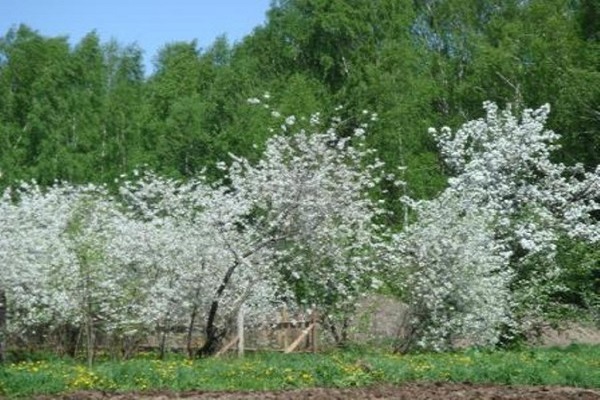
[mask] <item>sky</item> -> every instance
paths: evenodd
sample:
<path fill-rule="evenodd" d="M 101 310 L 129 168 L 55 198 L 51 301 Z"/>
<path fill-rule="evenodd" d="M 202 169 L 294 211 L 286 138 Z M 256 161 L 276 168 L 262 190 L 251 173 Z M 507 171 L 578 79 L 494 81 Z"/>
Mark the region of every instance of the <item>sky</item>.
<path fill-rule="evenodd" d="M 136 43 L 144 50 L 144 58 L 147 75 L 153 71 L 152 61 L 161 47 L 170 42 L 197 40 L 199 48 L 206 48 L 220 35 L 225 34 L 231 42 L 239 41 L 256 27 L 264 23 L 271 0 L 65 0 L 0 0 L 0 36 L 5 35 L 9 29 L 23 23 L 45 36 L 68 36 L 71 44 L 75 44 L 88 33 L 95 30 L 103 43 L 115 38 L 120 43 L 125 45 Z"/>

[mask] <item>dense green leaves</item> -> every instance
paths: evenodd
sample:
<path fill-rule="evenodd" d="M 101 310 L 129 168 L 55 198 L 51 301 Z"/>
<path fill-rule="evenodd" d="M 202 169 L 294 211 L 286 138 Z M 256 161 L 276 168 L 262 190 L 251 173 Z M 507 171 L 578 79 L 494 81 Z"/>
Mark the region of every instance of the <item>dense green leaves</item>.
<path fill-rule="evenodd" d="M 34 178 L 46 185 L 55 180 L 107 182 L 144 164 L 170 176 L 192 176 L 207 167 L 212 178 L 220 175 L 212 166 L 218 160 L 228 161 L 230 151 L 256 160 L 277 119 L 250 111 L 246 99 L 269 93 L 269 103 L 283 115 L 307 116 L 318 111 L 326 121 L 336 114 L 344 120 L 347 135 L 359 124 L 352 118 L 367 109 L 380 117 L 371 123 L 368 144 L 378 149 L 380 158 L 392 169 L 400 165 L 409 166 L 404 177 L 409 185 L 401 191 L 417 197 L 432 197 L 445 186 L 445 173 L 426 129 L 430 126 L 453 125 L 481 116 L 481 101 L 489 100 L 519 108 L 550 102 L 553 110 L 549 125 L 563 135 L 563 149 L 556 156 L 568 164 L 580 159 L 589 169 L 600 162 L 600 52 L 597 2 L 589 0 L 478 1 L 390 0 L 280 0 L 273 2 L 265 23 L 234 46 L 221 36 L 208 48 L 199 48 L 196 41 L 166 44 L 155 57 L 155 74 L 144 76 L 141 50 L 134 46 L 123 46 L 114 41 L 103 44 L 93 31 L 71 47 L 66 38 L 45 37 L 25 25 L 8 31 L 0 41 L 0 187 L 20 179 Z M 381 188 L 389 190 L 389 199 L 399 196 L 399 188 Z"/>
<path fill-rule="evenodd" d="M 1 51 L 6 61 L 0 65 L 0 80 L 3 92 L 0 121 L 2 146 L 0 164 L 7 184 L 17 179 L 35 179 L 44 184 L 49 184 L 58 179 L 80 182 L 109 180 L 119 170 L 127 156 L 124 149 L 136 144 L 132 130 L 140 99 L 142 78 L 140 51 L 133 48 L 121 49 L 115 42 L 103 47 L 95 33 L 88 34 L 74 48 L 70 48 L 65 38 L 45 38 L 23 26 L 17 30 L 9 32 L 2 41 Z"/>

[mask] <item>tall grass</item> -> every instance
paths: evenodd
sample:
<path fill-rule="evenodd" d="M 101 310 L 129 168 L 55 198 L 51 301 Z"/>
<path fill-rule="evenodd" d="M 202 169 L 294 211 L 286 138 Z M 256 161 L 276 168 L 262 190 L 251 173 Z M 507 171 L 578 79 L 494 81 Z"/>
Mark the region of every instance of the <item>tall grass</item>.
<path fill-rule="evenodd" d="M 163 389 L 182 391 L 197 389 L 208 390 L 266 390 L 311 387 L 340 387 L 361 386 L 380 383 L 396 384 L 411 381 L 459 382 L 537 385 L 558 385 L 594 388 L 600 387 L 600 346 L 573 345 L 566 348 L 541 348 L 516 351 L 481 351 L 473 349 L 454 353 L 398 355 L 370 348 L 357 349 L 320 354 L 295 354 L 263 353 L 250 355 L 242 359 L 230 358 L 190 360 L 175 356 L 165 361 L 146 356 L 126 361 L 102 361 L 89 370 L 84 364 L 68 359 L 54 359 L 18 362 L 0 366 L 0 394 L 9 397 L 24 397 L 42 394 L 54 394 L 84 389 L 99 390 L 112 392 Z"/>

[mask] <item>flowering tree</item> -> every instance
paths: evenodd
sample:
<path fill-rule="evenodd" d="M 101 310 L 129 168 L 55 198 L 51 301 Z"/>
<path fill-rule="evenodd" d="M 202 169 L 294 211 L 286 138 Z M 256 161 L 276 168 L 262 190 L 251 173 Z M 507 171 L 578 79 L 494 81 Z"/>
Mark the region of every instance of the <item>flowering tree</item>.
<path fill-rule="evenodd" d="M 7 259 L 19 260 L 3 285 L 17 290 L 9 296 L 28 314 L 36 315 L 35 323 L 72 324 L 84 328 L 91 363 L 97 329 L 122 337 L 133 337 L 139 332 L 168 333 L 173 327 L 188 326 L 188 343 L 197 324 L 205 331 L 205 342 L 199 353 L 210 354 L 216 351 L 233 316 L 242 306 L 251 323 L 271 314 L 273 306 L 284 299 L 306 306 L 318 305 L 340 341 L 345 339 L 345 332 L 338 334 L 334 327 L 335 317 L 355 304 L 356 297 L 379 284 L 372 274 L 379 266 L 377 252 L 383 248 L 382 227 L 375 223 L 375 218 L 384 212 L 380 204 L 370 199 L 367 192 L 382 179 L 381 162 L 367 163 L 369 152 L 360 145 L 356 148 L 331 129 L 324 133 L 280 135 L 269 140 L 262 160 L 255 164 L 234 156 L 231 166 L 224 166 L 227 184 L 208 184 L 202 175 L 182 183 L 149 173 L 133 181 L 122 182 L 117 200 L 101 187 L 58 185 L 42 190 L 35 186 L 24 186 L 15 202 L 8 192 L 2 204 L 7 236 L 2 245 Z M 34 322 L 15 314 L 13 321 L 31 327 Z M 363 130 L 357 130 L 354 143 L 362 143 Z M 23 237 L 31 241 L 32 252 L 19 241 Z M 19 293 L 23 286 L 41 293 Z M 296 119 L 286 118 L 286 126 L 291 127 Z M 21 280 L 17 285 L 7 279 Z"/>
<path fill-rule="evenodd" d="M 512 299 L 509 288 L 514 274 L 508 267 L 510 253 L 502 242 L 496 240 L 492 226 L 494 217 L 481 211 L 471 210 L 464 212 L 459 198 L 445 194 L 436 199 L 412 203 L 418 220 L 394 239 L 400 251 L 397 261 L 401 267 L 401 288 L 406 295 L 405 299 L 410 306 L 408 326 L 403 335 L 399 350 L 406 350 L 414 346 L 443 350 L 451 348 L 461 341 L 477 345 L 495 344 L 499 338 L 502 327 L 512 322 L 511 315 Z"/>
<path fill-rule="evenodd" d="M 54 199 L 46 198 L 44 202 L 38 202 L 42 195 L 36 185 L 23 185 L 19 188 L 20 200 L 19 205 L 13 201 L 13 197 L 18 195 L 7 189 L 3 194 L 0 204 L 0 225 L 2 233 L 0 237 L 0 261 L 3 271 L 0 275 L 0 288 L 2 292 L 3 311 L 2 332 L 2 342 L 8 334 L 23 334 L 27 326 L 42 321 L 47 321 L 47 318 L 36 311 L 36 305 L 52 298 L 44 291 L 46 280 L 42 267 L 54 255 L 53 251 L 61 252 L 53 242 L 41 233 L 45 230 L 52 230 L 59 232 L 66 222 L 59 217 L 55 219 L 47 218 L 52 213 L 45 213 L 47 209 L 54 211 L 61 208 L 61 204 Z M 17 320 L 25 321 L 29 323 L 18 324 Z"/>
<path fill-rule="evenodd" d="M 281 290 L 292 295 L 291 300 L 304 307 L 318 306 L 338 343 L 347 340 L 348 315 L 361 295 L 380 285 L 375 273 L 381 268 L 381 253 L 385 247 L 384 228 L 376 223 L 376 218 L 385 212 L 382 204 L 369 197 L 369 191 L 384 179 L 383 166 L 364 146 L 364 128 L 358 128 L 352 138 L 341 138 L 336 131 L 336 122 L 326 130 L 321 127 L 319 119 L 316 115 L 311 118 L 310 133 L 302 129 L 291 135 L 297 118 L 286 117 L 282 126 L 285 133 L 269 138 L 262 159 L 254 165 L 238 157 L 227 171 L 232 188 L 252 205 L 252 228 L 257 236 L 271 241 Z"/>
<path fill-rule="evenodd" d="M 551 153 L 557 146 L 558 135 L 544 128 L 550 107 L 544 106 L 537 110 L 525 110 L 520 119 L 512 115 L 510 109 L 500 112 L 494 103 L 484 103 L 487 117 L 466 123 L 456 133 L 447 128 L 431 132 L 437 140 L 442 157 L 452 172 L 448 187 L 437 199 L 417 207 L 417 224 L 402 235 L 399 244 L 403 253 L 415 253 L 410 260 L 414 268 L 409 276 L 407 288 L 414 309 L 427 311 L 426 316 L 429 326 L 424 332 L 439 331 L 438 326 L 445 326 L 441 332 L 453 331 L 456 323 L 469 316 L 463 309 L 454 306 L 454 296 L 446 297 L 444 290 L 413 283 L 434 277 L 439 286 L 460 295 L 464 281 L 457 273 L 468 275 L 465 268 L 480 277 L 471 279 L 470 293 L 486 293 L 500 305 L 501 312 L 488 321 L 486 335 L 475 329 L 471 332 L 488 341 L 497 338 L 498 324 L 506 320 L 506 291 L 509 284 L 514 306 L 512 311 L 537 309 L 539 296 L 558 273 L 560 267 L 554 262 L 557 241 L 562 234 L 594 242 L 600 239 L 599 222 L 591 215 L 600 208 L 600 166 L 594 171 L 586 171 L 579 164 L 571 167 L 551 161 Z M 469 313 L 478 314 L 483 322 L 489 314 L 485 304 L 474 304 Z M 458 244 L 465 254 L 480 254 L 475 257 L 457 257 Z M 510 260 L 505 257 L 506 251 L 510 251 Z M 440 306 L 445 311 L 441 314 L 437 311 Z M 447 226 L 449 220 L 457 225 Z M 441 261 L 443 253 L 449 256 Z M 420 253 L 415 249 L 427 249 Z"/>
<path fill-rule="evenodd" d="M 58 238 L 66 249 L 65 258 L 49 272 L 53 280 L 51 284 L 52 289 L 65 300 L 68 309 L 62 311 L 62 316 L 70 323 L 82 327 L 85 333 L 88 361 L 91 366 L 94 355 L 95 342 L 98 331 L 103 330 L 108 333 L 122 322 L 123 315 L 118 312 L 123 301 L 122 288 L 119 284 L 120 267 L 109 262 L 107 255 L 107 244 L 114 236 L 115 219 L 119 218 L 119 213 L 105 189 L 93 186 L 83 187 L 79 186 L 72 202 L 66 229 Z"/>
<path fill-rule="evenodd" d="M 61 297 L 54 297 L 48 292 L 50 285 L 48 270 L 51 265 L 56 265 L 65 258 L 66 248 L 56 240 L 67 227 L 70 204 L 62 200 L 72 195 L 69 189 L 61 188 L 44 193 L 37 185 L 24 183 L 16 191 L 6 190 L 2 196 L 0 219 L 3 233 L 0 239 L 0 245 L 3 269 L 1 285 L 6 291 L 9 319 L 7 328 L 14 333 L 23 332 L 27 327 L 50 321 L 57 310 L 64 309 Z"/>
<path fill-rule="evenodd" d="M 191 353 L 191 337 L 196 324 L 200 324 L 205 332 L 205 341 L 200 354 L 210 354 L 214 352 L 227 331 L 228 323 L 243 304 L 251 323 L 268 313 L 274 301 L 274 287 L 271 277 L 267 272 L 269 265 L 268 240 L 256 236 L 248 221 L 250 211 L 245 199 L 227 187 L 207 184 L 202 176 L 184 183 L 147 174 L 142 179 L 122 184 L 121 196 L 129 208 L 131 219 L 122 228 L 121 241 L 114 246 L 112 255 L 138 270 L 147 292 L 140 306 L 149 323 L 165 333 L 172 326 L 188 325 L 188 349 Z"/>
<path fill-rule="evenodd" d="M 367 192 L 382 179 L 382 164 L 377 161 L 369 163 L 370 152 L 363 147 L 364 128 L 357 129 L 353 147 L 348 139 L 339 138 L 334 127 L 323 133 L 316 115 L 310 121 L 314 133 L 291 132 L 298 120 L 294 117 L 284 118 L 274 112 L 274 118 L 283 118 L 282 133 L 268 140 L 262 159 L 255 164 L 234 155 L 232 165 L 221 164 L 227 184 L 207 184 L 203 176 L 181 183 L 150 175 L 134 183 L 123 184 L 121 194 L 133 214 L 131 232 L 112 253 L 141 267 L 154 280 L 143 285 L 154 291 L 144 314 L 153 315 L 155 320 L 183 320 L 173 315 L 174 309 L 189 315 L 189 338 L 195 322 L 200 320 L 205 332 L 205 342 L 199 353 L 212 354 L 224 335 L 231 315 L 243 306 L 255 318 L 269 313 L 274 304 L 285 299 L 305 307 L 315 305 L 322 309 L 339 340 L 345 339 L 345 331 L 338 334 L 334 326 L 335 318 L 355 304 L 357 296 L 379 284 L 373 275 L 380 260 L 376 255 L 384 245 L 381 238 L 383 229 L 374 222 L 383 211 L 382 205 L 370 199 Z M 137 236 L 141 232 L 154 238 L 141 241 Z"/>
<path fill-rule="evenodd" d="M 90 363 L 93 355 L 95 328 L 101 321 L 118 320 L 120 315 L 113 312 L 115 299 L 119 298 L 119 286 L 112 281 L 114 273 L 106 262 L 104 245 L 110 236 L 113 218 L 118 214 L 104 188 L 91 185 L 77 187 L 66 184 L 57 184 L 43 190 L 34 184 L 22 184 L 17 191 L 6 190 L 1 204 L 3 236 L 0 246 L 4 264 L 8 266 L 3 277 L 10 308 L 10 328 L 15 334 L 43 325 L 54 327 L 70 324 L 85 327 Z"/>
<path fill-rule="evenodd" d="M 438 143 L 442 156 L 454 175 L 449 181 L 449 190 L 462 193 L 464 209 L 485 209 L 498 215 L 497 227 L 503 236 L 510 237 L 528 254 L 548 251 L 552 254 L 557 233 L 564 232 L 571 237 L 578 237 L 593 241 L 600 240 L 599 224 L 592 216 L 592 212 L 599 209 L 598 199 L 600 194 L 600 165 L 593 171 L 585 171 L 581 165 L 568 166 L 551 161 L 551 153 L 558 148 L 559 135 L 544 128 L 549 112 L 549 106 L 545 105 L 537 110 L 525 110 L 520 120 L 511 113 L 510 109 L 500 112 L 495 104 L 485 102 L 486 118 L 466 123 L 455 134 L 448 128 L 443 128 L 440 132 L 432 131 Z"/>

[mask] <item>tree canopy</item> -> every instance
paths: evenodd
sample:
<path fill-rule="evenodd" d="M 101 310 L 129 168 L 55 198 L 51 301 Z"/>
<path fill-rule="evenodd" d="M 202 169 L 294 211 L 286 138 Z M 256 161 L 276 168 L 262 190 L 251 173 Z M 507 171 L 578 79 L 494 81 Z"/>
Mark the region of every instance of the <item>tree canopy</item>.
<path fill-rule="evenodd" d="M 135 46 L 101 42 L 93 31 L 71 47 L 65 37 L 46 37 L 25 25 L 9 30 L 0 40 L 0 165 L 3 187 L 19 179 L 35 179 L 44 186 L 58 179 L 76 182 L 109 182 L 143 164 L 170 176 L 189 177 L 234 153 L 257 159 L 268 136 L 265 120 L 248 112 L 245 100 L 268 92 L 281 113 L 307 116 L 318 111 L 329 117 L 336 114 L 348 119 L 345 132 L 351 132 L 357 123 L 350 118 L 365 109 L 380 116 L 368 140 L 388 165 L 407 165 L 406 178 L 413 195 L 430 198 L 444 186 L 446 172 L 426 131 L 430 125 L 456 125 L 481 115 L 481 102 L 488 100 L 517 107 L 538 106 L 549 101 L 554 109 L 548 125 L 562 134 L 562 149 L 556 156 L 567 163 L 582 161 L 590 169 L 600 161 L 600 58 L 597 16 L 600 11 L 595 1 L 540 0 L 524 1 L 363 1 L 282 0 L 273 2 L 266 23 L 235 45 L 219 36 L 209 48 L 201 49 L 195 41 L 166 44 L 156 56 L 156 72 L 144 76 L 141 49 Z M 344 111 L 334 111 L 339 104 Z"/>
<path fill-rule="evenodd" d="M 172 299 L 187 295 L 186 316 L 204 316 L 208 337 L 219 338 L 218 302 L 235 295 L 225 290 L 231 279 L 240 285 L 252 282 L 243 275 L 231 277 L 241 262 L 249 265 L 248 270 L 270 267 L 286 277 L 288 295 L 330 306 L 332 296 L 352 301 L 365 287 L 378 286 L 373 249 L 393 243 L 404 257 L 403 272 L 403 285 L 385 288 L 400 294 L 422 313 L 417 322 L 434 323 L 421 330 L 422 338 L 441 348 L 466 331 L 486 342 L 498 341 L 515 295 L 531 296 L 598 310 L 598 189 L 600 154 L 600 4 L 593 0 L 275 0 L 268 11 L 266 22 L 236 44 L 221 36 L 205 49 L 195 41 L 168 43 L 155 55 L 156 72 L 145 75 L 142 50 L 136 45 L 103 41 L 92 31 L 72 46 L 66 37 L 46 37 L 27 25 L 16 26 L 0 37 L 0 185 L 5 229 L 20 241 L 52 228 L 61 243 L 44 242 L 18 262 L 34 271 L 57 267 L 47 257 L 60 260 L 73 282 L 46 273 L 46 287 L 85 286 L 86 299 L 61 298 L 63 303 L 37 305 L 60 312 L 70 300 L 80 314 L 62 317 L 90 327 L 91 303 L 119 312 L 130 323 L 138 310 L 122 311 L 136 289 L 125 285 L 128 271 L 109 269 L 137 253 L 132 265 L 163 279 L 158 292 L 139 298 L 139 306 L 154 310 L 154 323 L 164 327 L 179 316 L 169 314 Z M 229 255 L 201 254 L 207 264 L 222 264 L 209 282 L 199 278 L 175 294 L 171 266 L 187 277 L 198 271 L 198 254 L 180 252 L 189 231 L 206 240 L 206 249 L 218 248 Z M 494 310 L 473 291 L 451 294 L 467 280 L 479 280 L 501 307 Z M 128 196 L 141 214 L 123 223 L 123 198 Z M 279 245 L 268 258 L 252 259 L 266 251 L 256 237 L 273 239 Z M 197 194 L 177 211 L 167 203 L 186 191 Z M 206 215 L 233 213 L 231 226 L 201 219 Z M 153 179 L 124 183 L 123 177 L 136 176 L 138 170 L 153 171 Z M 153 252 L 139 248 L 140 236 L 154 232 Z M 120 288 L 114 304 L 97 302 L 110 287 Z M 106 273 L 107 287 L 86 286 L 96 273 Z M 96 221 L 80 207 L 103 210 L 106 221 Z M 130 326 L 106 314 L 111 329 L 126 331 Z M 224 289 L 200 300 L 199 291 L 224 283 Z M 130 231 L 86 231 L 86 226 L 98 225 Z M 290 211 L 285 195 L 294 197 L 303 207 Z M 446 287 L 447 291 L 427 291 L 430 279 Z M 143 212 L 155 212 L 156 224 L 145 225 Z M 163 252 L 173 255 L 173 265 L 159 265 Z M 146 199 L 145 183 L 162 193 Z M 36 215 L 61 214 L 56 220 L 38 221 Z M 277 236 L 280 222 L 290 229 L 283 240 Z M 340 287 L 332 286 L 331 271 L 340 272 Z M 393 179 L 371 176 L 381 169 L 392 173 Z M 179 243 L 164 233 L 176 225 Z M 40 323 L 51 316 L 42 314 L 26 316 Z M 359 230 L 367 227 L 377 234 L 376 241 Z M 18 272 L 0 282 L 3 286 L 20 277 Z M 310 126 L 321 123 L 325 127 L 312 136 Z M 39 203 L 40 211 L 31 211 L 22 204 Z M 98 242 L 102 251 L 87 248 L 90 242 Z M 21 232 L 12 225 L 27 221 Z M 403 233 L 390 239 L 387 230 Z M 228 210 L 232 197 L 240 204 Z M 365 185 L 362 173 L 374 178 Z M 539 271 L 559 271 L 550 277 Z M 111 244 L 114 237 L 130 237 Z M 98 258 L 98 252 L 113 258 Z"/>

